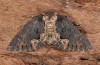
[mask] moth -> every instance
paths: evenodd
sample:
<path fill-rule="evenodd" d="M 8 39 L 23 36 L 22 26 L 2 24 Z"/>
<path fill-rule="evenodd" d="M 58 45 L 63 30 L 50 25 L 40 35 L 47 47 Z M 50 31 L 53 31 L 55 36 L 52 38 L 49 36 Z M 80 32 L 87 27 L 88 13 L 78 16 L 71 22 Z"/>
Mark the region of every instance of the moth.
<path fill-rule="evenodd" d="M 89 41 L 84 34 L 80 31 L 79 30 L 67 17 L 53 12 L 45 12 L 32 18 L 32 20 L 27 23 L 19 32 L 12 40 L 9 45 L 8 44 L 7 50 L 12 51 L 34 51 L 38 50 L 43 47 L 46 46 L 54 46 L 59 49 L 63 50 L 76 51 L 83 50 L 83 51 L 91 49 L 91 45 Z"/>

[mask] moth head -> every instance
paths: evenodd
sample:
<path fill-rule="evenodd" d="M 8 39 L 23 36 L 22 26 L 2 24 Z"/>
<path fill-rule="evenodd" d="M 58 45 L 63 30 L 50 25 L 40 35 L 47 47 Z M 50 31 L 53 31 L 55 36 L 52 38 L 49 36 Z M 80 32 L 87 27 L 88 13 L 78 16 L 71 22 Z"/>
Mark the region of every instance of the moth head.
<path fill-rule="evenodd" d="M 47 12 L 49 13 L 42 13 L 43 17 L 43 21 L 47 21 L 51 22 L 52 21 L 56 21 L 57 19 L 57 13 Z"/>

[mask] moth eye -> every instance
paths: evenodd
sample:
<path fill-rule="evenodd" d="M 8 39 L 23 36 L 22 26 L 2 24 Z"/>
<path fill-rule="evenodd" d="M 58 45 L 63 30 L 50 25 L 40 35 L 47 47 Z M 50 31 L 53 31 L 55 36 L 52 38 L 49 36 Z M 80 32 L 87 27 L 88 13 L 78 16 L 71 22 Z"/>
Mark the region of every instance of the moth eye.
<path fill-rule="evenodd" d="M 51 20 L 55 20 L 53 21 L 57 20 L 57 16 L 55 15 L 53 16 L 52 16 Z"/>
<path fill-rule="evenodd" d="M 48 20 L 48 16 L 43 16 L 43 20 L 45 21 Z"/>

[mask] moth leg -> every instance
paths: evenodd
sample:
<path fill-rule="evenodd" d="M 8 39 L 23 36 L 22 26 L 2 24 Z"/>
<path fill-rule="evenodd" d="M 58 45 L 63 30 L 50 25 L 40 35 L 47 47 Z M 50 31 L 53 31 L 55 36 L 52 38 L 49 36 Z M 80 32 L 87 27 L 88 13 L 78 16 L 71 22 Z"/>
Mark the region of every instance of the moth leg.
<path fill-rule="evenodd" d="M 38 40 L 34 39 L 32 41 L 31 39 L 32 50 L 35 50 L 33 51 L 38 50 L 44 46 L 43 44 L 44 43 Z"/>
<path fill-rule="evenodd" d="M 60 41 L 56 41 L 52 44 L 54 45 L 58 48 L 62 50 L 66 50 L 66 49 L 68 45 L 69 40 L 67 39 L 61 39 Z"/>
<path fill-rule="evenodd" d="M 66 49 L 68 45 L 69 40 L 67 39 L 62 39 L 60 40 L 62 47 L 63 45 L 63 50 L 67 50 Z"/>

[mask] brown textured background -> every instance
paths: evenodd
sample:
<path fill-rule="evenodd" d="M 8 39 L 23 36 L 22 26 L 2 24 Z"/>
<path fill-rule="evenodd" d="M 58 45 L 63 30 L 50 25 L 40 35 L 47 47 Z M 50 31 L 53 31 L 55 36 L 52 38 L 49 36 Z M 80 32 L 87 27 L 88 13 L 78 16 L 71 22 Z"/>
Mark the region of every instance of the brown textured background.
<path fill-rule="evenodd" d="M 0 65 L 43 65 L 41 64 L 48 65 L 100 65 L 100 0 L 0 0 Z M 54 48 L 43 48 L 39 50 L 40 51 L 26 53 L 26 52 L 19 54 L 11 54 L 5 50 L 7 46 L 11 40 L 24 25 L 25 24 L 34 16 L 35 16 L 43 12 L 47 12 L 45 11 L 53 11 L 63 15 L 69 16 L 67 17 L 74 22 L 82 27 L 83 30 L 84 28 L 85 34 L 91 43 L 93 47 L 92 50 L 86 52 L 82 51 L 68 52 L 70 51 L 66 52 L 62 51 L 53 49 Z M 36 64 L 37 63 L 39 64 Z"/>

